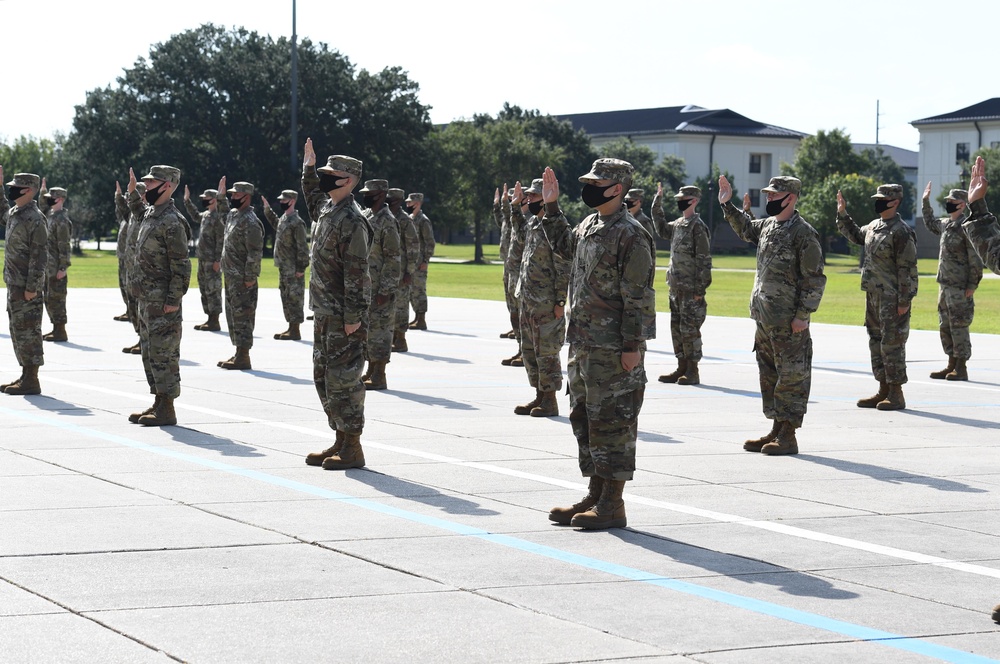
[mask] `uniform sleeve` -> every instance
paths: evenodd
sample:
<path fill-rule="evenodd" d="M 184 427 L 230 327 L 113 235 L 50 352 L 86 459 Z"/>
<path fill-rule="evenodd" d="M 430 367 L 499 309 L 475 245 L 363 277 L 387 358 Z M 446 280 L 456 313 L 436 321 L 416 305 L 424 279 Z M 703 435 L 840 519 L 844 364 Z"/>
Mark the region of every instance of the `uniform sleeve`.
<path fill-rule="evenodd" d="M 424 254 L 422 258 L 422 263 L 427 263 L 434 254 L 436 246 L 433 233 L 433 229 L 430 221 L 425 215 L 421 214 L 420 233 Z"/>
<path fill-rule="evenodd" d="M 922 214 L 923 222 L 928 231 L 935 235 L 940 236 L 942 231 L 941 221 L 934 214 L 928 199 L 923 199 L 922 208 Z"/>
<path fill-rule="evenodd" d="M 244 269 L 244 281 L 248 282 L 254 281 L 260 276 L 262 258 L 263 244 L 263 225 L 255 214 L 250 214 L 246 226 L 247 226 L 245 236 L 247 257 Z"/>
<path fill-rule="evenodd" d="M 0 195 L 0 225 L 6 227 L 10 212 L 10 207 L 8 202 L 6 198 Z"/>
<path fill-rule="evenodd" d="M 623 305 L 621 320 L 621 333 L 623 341 L 623 351 L 637 351 L 643 341 L 655 338 L 655 293 L 653 286 L 655 267 L 649 245 L 651 239 L 644 233 L 636 233 L 626 237 L 619 248 L 619 264 L 621 268 L 620 289 Z"/>
<path fill-rule="evenodd" d="M 493 218 L 496 225 L 499 229 L 502 229 L 504 220 L 502 208 L 499 202 L 493 205 Z"/>
<path fill-rule="evenodd" d="M 343 255 L 344 285 L 344 323 L 349 325 L 361 322 L 363 316 L 369 307 L 371 299 L 371 281 L 369 275 L 368 257 L 369 253 L 368 235 L 365 224 L 359 221 L 355 223 Z"/>
<path fill-rule="evenodd" d="M 967 290 L 976 290 L 983 277 L 983 263 L 968 237 L 966 237 L 965 247 L 967 252 L 968 268 L 968 280 L 966 286 Z"/>
<path fill-rule="evenodd" d="M 127 204 L 131 215 L 138 219 L 142 219 L 145 215 L 147 209 L 142 196 L 140 196 L 137 190 L 134 190 L 128 194 Z"/>
<path fill-rule="evenodd" d="M 710 246 L 710 238 L 707 227 L 704 223 L 700 221 L 693 226 L 694 242 L 694 253 L 696 277 L 694 286 L 696 295 L 704 297 L 712 281 L 712 259 Z"/>
<path fill-rule="evenodd" d="M 821 245 L 815 234 L 811 233 L 802 241 L 798 251 L 798 259 L 799 271 L 795 306 L 796 310 L 795 317 L 808 322 L 812 313 L 818 310 L 825 289 L 826 279 Z"/>
<path fill-rule="evenodd" d="M 301 182 L 302 191 L 305 197 L 306 206 L 311 219 L 316 220 L 320 219 L 320 212 L 328 200 L 330 200 L 328 195 L 319 189 L 319 179 L 314 165 L 303 167 Z"/>
<path fill-rule="evenodd" d="M 178 218 L 179 223 L 165 225 L 165 247 L 170 271 L 170 275 L 164 305 L 179 306 L 185 293 L 188 289 L 190 281 L 191 267 L 190 259 L 188 255 L 187 236 L 182 226 L 183 220 Z"/>
<path fill-rule="evenodd" d="M 47 217 L 51 208 L 46 199 L 46 194 L 48 193 L 48 189 L 46 187 L 42 187 L 39 191 L 37 198 L 38 198 L 38 206 L 43 215 Z"/>
<path fill-rule="evenodd" d="M 387 229 L 382 235 L 382 243 L 383 267 L 380 282 L 378 286 L 378 294 L 387 297 L 392 295 L 398 288 L 401 275 L 401 255 L 400 238 L 394 222 L 390 216 L 387 221 L 392 223 L 387 224 Z M 373 283 L 373 288 L 377 287 Z"/>
<path fill-rule="evenodd" d="M 216 206 L 216 210 L 224 220 L 226 218 L 231 210 L 229 199 L 224 191 L 218 193 L 216 197 L 217 202 Z"/>
<path fill-rule="evenodd" d="M 292 227 L 292 235 L 295 245 L 296 267 L 296 272 L 304 273 L 309 265 L 310 259 L 309 250 L 306 232 L 305 222 L 300 219 Z"/>
<path fill-rule="evenodd" d="M 654 195 L 651 205 L 651 213 L 653 221 L 653 226 L 658 236 L 663 239 L 669 241 L 672 239 L 673 228 L 670 224 L 664 212 L 662 204 L 662 199 L 659 193 Z"/>
<path fill-rule="evenodd" d="M 971 215 L 962 225 L 977 254 L 988 269 L 1000 275 L 1000 227 L 995 216 L 988 209 L 985 199 L 980 199 L 970 204 Z"/>
<path fill-rule="evenodd" d="M 184 206 L 187 216 L 187 220 L 190 226 L 197 227 L 200 223 L 201 217 L 201 213 L 193 203 L 189 199 L 184 201 Z"/>
<path fill-rule="evenodd" d="M 760 230 L 762 224 L 755 221 L 741 209 L 737 208 L 730 199 L 722 207 L 725 218 L 736 234 L 743 240 L 750 243 L 758 244 L 760 237 Z"/>
<path fill-rule="evenodd" d="M 854 244 L 863 246 L 865 243 L 865 234 L 856 224 L 850 215 L 837 215 L 836 224 L 839 232 L 850 242 Z"/>
<path fill-rule="evenodd" d="M 573 261 L 577 244 L 577 236 L 575 232 L 570 226 L 567 219 L 560 209 L 557 202 L 545 203 L 545 214 L 543 218 L 543 228 L 547 241 L 555 254 L 568 261 Z M 523 230 L 520 230 L 520 241 L 523 245 Z M 515 213 L 520 215 L 520 211 L 515 205 Z M 514 239 L 513 232 L 516 226 L 512 230 L 512 246 Z M 516 215 L 511 215 L 513 220 Z"/>
<path fill-rule="evenodd" d="M 272 229 L 276 231 L 279 223 L 279 219 L 278 217 L 270 206 L 266 206 L 268 207 L 264 207 L 264 217 L 268 224 Z"/>
<path fill-rule="evenodd" d="M 48 234 L 44 218 L 40 216 L 39 221 L 30 235 L 28 258 L 28 270 L 25 285 L 25 291 L 37 292 L 39 293 L 43 291 L 46 279 L 47 243 Z"/>
<path fill-rule="evenodd" d="M 897 270 L 898 296 L 900 304 L 908 304 L 916 296 L 918 288 L 918 275 L 915 234 L 906 226 L 902 231 L 894 234 L 893 240 L 895 247 L 896 268 Z"/>
<path fill-rule="evenodd" d="M 68 215 L 63 214 L 61 221 L 57 226 L 57 237 L 59 252 L 58 270 L 63 271 L 67 270 L 71 265 L 72 223 Z"/>

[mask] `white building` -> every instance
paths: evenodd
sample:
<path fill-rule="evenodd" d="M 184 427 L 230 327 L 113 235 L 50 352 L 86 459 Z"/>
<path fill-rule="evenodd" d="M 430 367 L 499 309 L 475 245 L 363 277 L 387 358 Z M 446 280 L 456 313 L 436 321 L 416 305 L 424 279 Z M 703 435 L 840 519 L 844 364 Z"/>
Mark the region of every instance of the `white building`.
<path fill-rule="evenodd" d="M 935 199 L 944 185 L 960 182 L 968 184 L 968 172 L 963 176 L 963 168 L 967 168 L 972 154 L 982 147 L 1000 147 L 1000 98 L 993 98 L 959 110 L 910 122 L 920 133 L 918 176 L 918 193 L 922 193 L 924 187 L 929 180 L 933 183 Z"/>

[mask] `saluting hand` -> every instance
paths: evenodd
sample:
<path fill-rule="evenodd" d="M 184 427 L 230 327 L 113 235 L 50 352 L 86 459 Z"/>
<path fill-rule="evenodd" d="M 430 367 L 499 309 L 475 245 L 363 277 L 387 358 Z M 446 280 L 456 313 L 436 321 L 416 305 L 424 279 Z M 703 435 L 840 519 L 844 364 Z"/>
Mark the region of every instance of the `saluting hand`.
<path fill-rule="evenodd" d="M 520 181 L 517 181 L 515 184 L 511 201 L 512 205 L 520 205 L 521 201 L 523 197 L 523 190 Z"/>
<path fill-rule="evenodd" d="M 724 204 L 730 200 L 733 192 L 730 184 L 724 175 L 720 175 L 718 183 L 719 187 L 718 199 L 720 204 Z"/>
<path fill-rule="evenodd" d="M 546 167 L 543 172 L 543 189 L 542 194 L 544 203 L 552 203 L 557 201 L 559 196 L 560 190 L 558 180 L 554 172 L 550 167 Z"/>
<path fill-rule="evenodd" d="M 838 216 L 847 216 L 846 203 L 841 191 L 838 189 L 837 196 L 837 212 Z"/>
<path fill-rule="evenodd" d="M 499 205 L 500 201 L 500 192 L 499 188 L 496 188 L 495 191 L 493 202 L 494 206 L 495 206 Z"/>
<path fill-rule="evenodd" d="M 983 156 L 978 156 L 972 170 L 969 189 L 969 202 L 971 203 L 985 197 L 988 186 L 988 181 L 986 178 L 986 164 Z"/>
<path fill-rule="evenodd" d="M 270 209 L 270 205 L 267 199 L 262 194 L 261 198 L 263 205 L 265 209 Z"/>
<path fill-rule="evenodd" d="M 922 199 L 926 201 L 929 200 L 931 192 L 931 181 L 928 181 L 928 182 L 923 193 Z"/>
<path fill-rule="evenodd" d="M 748 192 L 744 194 L 742 208 L 744 212 L 749 213 L 752 207 L 751 202 L 751 198 Z"/>
<path fill-rule="evenodd" d="M 190 194 L 188 185 L 185 185 L 184 189 L 183 200 L 187 203 L 190 199 Z"/>
<path fill-rule="evenodd" d="M 304 153 L 303 166 L 306 167 L 315 165 L 316 161 L 316 157 L 311 137 L 306 140 L 304 147 Z"/>
<path fill-rule="evenodd" d="M 134 169 L 130 167 L 129 170 L 129 181 L 127 187 L 127 192 L 130 194 L 135 191 L 137 182 L 135 174 Z"/>

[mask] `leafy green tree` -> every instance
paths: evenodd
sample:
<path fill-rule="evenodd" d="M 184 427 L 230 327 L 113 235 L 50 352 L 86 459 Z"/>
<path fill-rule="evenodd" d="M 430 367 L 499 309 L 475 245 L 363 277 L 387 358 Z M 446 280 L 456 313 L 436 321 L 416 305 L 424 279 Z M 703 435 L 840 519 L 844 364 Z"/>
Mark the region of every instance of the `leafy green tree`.
<path fill-rule="evenodd" d="M 804 138 L 800 144 L 793 164 L 782 163 L 782 172 L 800 179 L 805 190 L 835 173 L 845 174 L 865 172 L 870 165 L 865 158 L 854 152 L 850 136 L 840 129 L 829 131 L 819 130 L 816 135 Z"/>
<path fill-rule="evenodd" d="M 720 176 L 724 175 L 732 187 L 733 192 L 731 201 L 738 207 L 742 208 L 742 195 L 737 188 L 734 176 L 730 173 L 721 171 L 717 163 L 713 162 L 711 170 L 712 174 L 710 178 L 703 176 L 697 178 L 694 184 L 702 191 L 702 198 L 699 207 L 701 217 L 708 226 L 713 239 L 720 224 L 727 224 L 720 204 L 718 200 L 718 183 Z M 676 215 L 680 214 L 673 202 L 671 204 Z"/>
<path fill-rule="evenodd" d="M 665 196 L 664 207 L 667 216 L 681 214 L 676 208 L 672 196 L 686 181 L 685 160 L 670 154 L 657 164 L 655 153 L 647 146 L 636 144 L 631 138 L 621 137 L 599 147 L 600 156 L 622 159 L 632 164 L 636 168 L 632 187 L 644 189 L 647 203 L 651 202 L 659 183 L 663 183 L 664 189 L 671 196 Z"/>
<path fill-rule="evenodd" d="M 914 218 L 916 191 L 912 183 L 906 180 L 902 167 L 883 151 L 881 147 L 874 148 L 867 148 L 861 151 L 860 155 L 867 163 L 858 173 L 870 177 L 879 184 L 893 183 L 900 184 L 903 188 L 904 196 L 899 211 L 903 218 L 910 219 Z"/>
<path fill-rule="evenodd" d="M 985 199 L 988 207 L 993 214 L 1000 214 L 1000 148 L 990 148 L 982 147 L 972 155 L 970 163 L 962 165 L 968 173 L 972 171 L 972 165 L 978 156 L 982 156 L 986 162 L 986 176 L 990 184 Z M 967 190 L 969 181 L 942 184 L 938 187 L 937 183 L 932 183 L 933 188 L 938 192 L 936 198 L 940 210 L 944 210 L 944 200 L 950 190 L 954 188 Z"/>
<path fill-rule="evenodd" d="M 835 172 L 816 184 L 804 189 L 797 205 L 801 216 L 815 228 L 821 237 L 821 245 L 827 252 L 833 240 L 841 237 L 836 226 L 838 189 L 843 194 L 848 212 L 859 226 L 866 224 L 875 217 L 871 196 L 880 182 L 871 177 L 854 173 L 843 175 Z M 853 254 L 860 255 L 860 246 L 850 245 Z"/>

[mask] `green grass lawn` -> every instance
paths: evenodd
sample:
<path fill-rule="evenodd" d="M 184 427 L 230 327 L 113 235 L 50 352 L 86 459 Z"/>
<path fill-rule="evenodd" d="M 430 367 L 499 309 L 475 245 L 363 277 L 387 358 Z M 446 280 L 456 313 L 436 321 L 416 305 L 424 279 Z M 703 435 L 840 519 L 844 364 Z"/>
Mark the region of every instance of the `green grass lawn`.
<path fill-rule="evenodd" d="M 862 326 L 864 317 L 864 295 L 860 288 L 860 275 L 857 271 L 857 259 L 850 256 L 829 255 L 826 270 L 828 281 L 822 304 L 812 320 L 819 322 Z M 503 301 L 502 266 L 498 264 L 482 265 L 455 263 L 434 263 L 430 266 L 429 295 Z M 709 315 L 748 318 L 748 302 L 753 283 L 755 260 L 753 256 L 724 256 L 713 257 L 713 283 L 707 294 Z M 112 251 L 86 251 L 83 256 L 73 256 L 70 271 L 70 288 L 117 288 L 117 259 Z M 937 286 L 933 278 L 937 268 L 937 260 L 920 260 L 918 268 L 921 275 L 919 295 L 914 302 L 911 323 L 913 329 L 936 330 L 938 325 L 936 308 Z M 972 332 L 1000 334 L 1000 280 L 987 278 L 981 284 L 976 297 L 977 310 Z M 459 260 L 471 260 L 475 249 L 470 245 L 438 245 L 435 256 Z M 260 281 L 262 288 L 277 288 L 278 275 L 271 259 L 264 259 Z M 668 312 L 667 293 L 664 276 L 661 270 L 656 279 L 657 311 Z M 484 245 L 484 256 L 496 260 L 498 253 L 497 245 Z M 665 266 L 669 258 L 669 252 L 658 252 L 658 265 Z M 196 260 L 193 260 L 192 288 L 196 288 Z"/>

